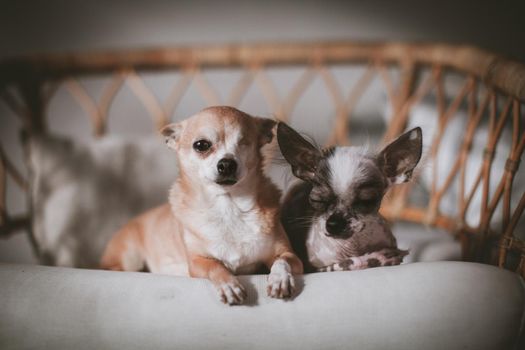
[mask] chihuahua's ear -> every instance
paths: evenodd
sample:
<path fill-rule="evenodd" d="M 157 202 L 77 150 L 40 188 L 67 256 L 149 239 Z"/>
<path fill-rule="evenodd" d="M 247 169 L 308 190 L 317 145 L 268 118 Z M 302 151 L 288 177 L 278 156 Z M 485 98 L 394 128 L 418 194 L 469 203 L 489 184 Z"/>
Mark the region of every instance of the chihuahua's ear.
<path fill-rule="evenodd" d="M 309 142 L 303 138 L 300 134 L 283 122 L 279 122 L 277 128 L 277 139 L 281 152 L 288 163 L 291 165 L 293 174 L 300 179 L 307 181 L 312 181 L 315 177 L 318 165 L 322 157 L 321 151 Z"/>
<path fill-rule="evenodd" d="M 256 123 L 258 127 L 259 141 L 259 146 L 262 146 L 269 143 L 273 140 L 274 134 L 274 128 L 277 123 L 274 119 L 255 117 Z"/>
<path fill-rule="evenodd" d="M 422 152 L 422 131 L 420 127 L 417 127 L 403 134 L 384 148 L 380 153 L 377 160 L 380 168 L 386 176 L 391 184 L 399 184 L 409 181 L 412 175 L 414 169 L 420 160 Z"/>
<path fill-rule="evenodd" d="M 166 143 L 168 147 L 175 150 L 177 147 L 177 145 L 181 135 L 183 127 L 181 122 L 178 123 L 168 124 L 161 129 L 160 132 L 164 137 Z"/>

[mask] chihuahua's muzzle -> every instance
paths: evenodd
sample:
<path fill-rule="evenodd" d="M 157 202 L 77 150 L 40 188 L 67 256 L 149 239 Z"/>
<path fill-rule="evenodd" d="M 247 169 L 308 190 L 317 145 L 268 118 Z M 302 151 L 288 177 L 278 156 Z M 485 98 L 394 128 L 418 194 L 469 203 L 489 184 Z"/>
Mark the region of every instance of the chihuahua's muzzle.
<path fill-rule="evenodd" d="M 215 182 L 218 184 L 227 186 L 234 185 L 237 181 L 236 175 L 238 166 L 236 161 L 231 158 L 221 158 L 217 164 L 217 168 L 218 176 Z"/>

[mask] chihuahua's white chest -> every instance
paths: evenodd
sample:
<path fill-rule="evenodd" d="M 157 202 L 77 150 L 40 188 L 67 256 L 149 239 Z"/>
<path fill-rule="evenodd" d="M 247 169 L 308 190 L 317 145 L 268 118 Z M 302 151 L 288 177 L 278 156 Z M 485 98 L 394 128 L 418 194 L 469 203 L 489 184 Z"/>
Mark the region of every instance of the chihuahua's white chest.
<path fill-rule="evenodd" d="M 265 257 L 269 257 L 269 251 L 273 245 L 274 241 L 273 235 L 269 235 L 263 231 L 262 227 L 266 226 L 260 213 L 250 200 L 234 200 L 228 196 L 219 196 L 207 211 L 201 215 L 202 224 L 200 232 L 208 242 L 208 253 L 215 258 L 223 262 L 233 273 L 252 273 Z"/>

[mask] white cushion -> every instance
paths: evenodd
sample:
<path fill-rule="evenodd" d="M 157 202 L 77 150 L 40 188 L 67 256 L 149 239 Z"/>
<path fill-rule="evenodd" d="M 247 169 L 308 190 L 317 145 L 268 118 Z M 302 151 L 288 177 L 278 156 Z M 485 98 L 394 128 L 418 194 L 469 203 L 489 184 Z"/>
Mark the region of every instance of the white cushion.
<path fill-rule="evenodd" d="M 439 261 L 443 260 L 450 261 L 461 261 L 461 246 L 459 241 L 455 239 L 449 232 L 440 229 L 428 227 L 414 223 L 402 222 L 395 222 L 392 226 L 393 233 L 396 237 L 399 248 L 409 250 L 409 255 L 404 258 L 404 263 L 434 261 Z"/>
<path fill-rule="evenodd" d="M 361 271 L 309 274 L 300 279 L 301 293 L 292 301 L 274 300 L 265 295 L 266 275 L 240 277 L 249 293 L 248 305 L 230 307 L 220 303 L 213 287 L 206 280 L 148 274 L 85 270 L 24 265 L 0 265 L 0 311 L 0 348 L 105 349 L 334 349 L 512 349 L 522 328 L 525 302 L 524 283 L 516 274 L 487 265 L 457 262 L 434 262 L 370 269 Z"/>

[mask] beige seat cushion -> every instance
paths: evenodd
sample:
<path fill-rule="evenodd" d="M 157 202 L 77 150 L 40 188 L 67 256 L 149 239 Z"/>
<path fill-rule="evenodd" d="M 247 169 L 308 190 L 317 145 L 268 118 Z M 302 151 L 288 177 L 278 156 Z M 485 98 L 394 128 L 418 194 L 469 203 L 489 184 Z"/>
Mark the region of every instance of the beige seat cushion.
<path fill-rule="evenodd" d="M 0 349 L 34 348 L 63 349 L 367 349 L 513 349 L 523 323 L 525 292 L 523 282 L 516 274 L 487 265 L 457 262 L 432 262 L 371 269 L 361 271 L 311 274 L 301 279 L 302 292 L 292 301 L 273 300 L 265 295 L 266 279 L 264 275 L 242 277 L 242 282 L 248 287 L 248 305 L 231 307 L 221 304 L 211 284 L 205 280 L 137 273 L 110 272 L 24 265 L 0 265 L 0 310 Z"/>

